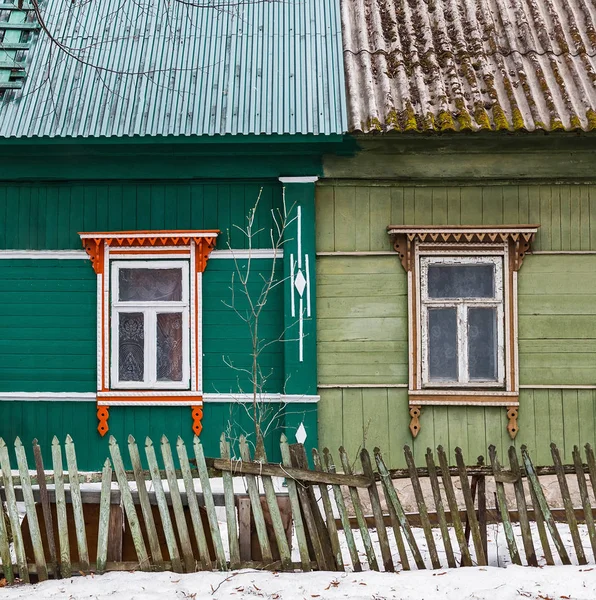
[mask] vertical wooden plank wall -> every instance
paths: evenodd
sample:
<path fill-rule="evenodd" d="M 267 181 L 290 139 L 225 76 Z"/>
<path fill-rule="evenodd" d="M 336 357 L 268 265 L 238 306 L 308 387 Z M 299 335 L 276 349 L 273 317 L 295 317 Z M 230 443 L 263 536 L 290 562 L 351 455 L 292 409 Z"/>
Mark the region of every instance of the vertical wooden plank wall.
<path fill-rule="evenodd" d="M 429 447 L 443 445 L 451 458 L 457 445 L 462 447 L 466 456 L 486 455 L 486 447 L 492 443 L 502 457 L 510 443 L 504 409 L 487 407 L 428 407 L 423 412 L 421 433 L 413 440 L 408 429 L 407 388 L 407 287 L 406 276 L 385 232 L 388 224 L 488 224 L 537 223 L 541 225 L 533 250 L 540 252 L 527 258 L 518 277 L 520 385 L 540 385 L 539 389 L 521 389 L 520 431 L 514 443 L 528 445 L 538 465 L 550 462 L 550 441 L 557 443 L 565 462 L 571 462 L 573 446 L 595 441 L 596 390 L 580 386 L 596 386 L 596 185 L 524 185 L 408 186 L 385 183 L 335 182 L 322 182 L 317 189 L 317 241 L 318 371 L 320 386 L 371 384 L 380 387 L 320 388 L 319 423 L 320 446 L 344 446 L 352 454 L 360 445 L 384 447 L 390 467 L 404 467 L 403 444 L 411 444 L 417 462 Z M 390 254 L 356 256 L 324 254 L 341 252 L 386 252 Z M 577 386 L 581 389 L 562 389 L 556 386 Z M 569 254 L 592 250 L 595 254 Z"/>

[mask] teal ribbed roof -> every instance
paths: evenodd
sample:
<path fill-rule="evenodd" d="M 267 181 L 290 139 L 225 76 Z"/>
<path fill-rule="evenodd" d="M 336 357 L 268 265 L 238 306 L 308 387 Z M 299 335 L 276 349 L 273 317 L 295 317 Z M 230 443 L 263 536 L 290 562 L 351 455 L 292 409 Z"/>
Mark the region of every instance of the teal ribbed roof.
<path fill-rule="evenodd" d="M 0 102 L 0 137 L 25 137 L 174 136 L 244 134 L 339 134 L 347 130 L 339 0 L 201 0 L 201 9 L 179 0 L 48 0 L 40 6 L 44 23 L 65 52 L 42 29 L 27 52 L 25 87 L 6 90 Z"/>

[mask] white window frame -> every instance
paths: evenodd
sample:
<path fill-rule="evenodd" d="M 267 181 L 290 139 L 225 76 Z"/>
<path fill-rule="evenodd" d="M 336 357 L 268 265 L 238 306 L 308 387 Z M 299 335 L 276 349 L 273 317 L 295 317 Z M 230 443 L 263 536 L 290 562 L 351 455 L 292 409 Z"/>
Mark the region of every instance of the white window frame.
<path fill-rule="evenodd" d="M 420 288 L 420 331 L 422 367 L 422 388 L 505 388 L 506 355 L 505 348 L 505 319 L 504 256 L 485 255 L 449 256 L 430 255 L 420 256 L 419 284 Z M 430 265 L 489 265 L 494 265 L 494 296 L 490 298 L 447 298 L 433 299 L 428 297 L 428 270 Z M 469 379 L 467 316 L 469 308 L 497 308 L 497 380 Z M 458 381 L 431 379 L 429 372 L 429 308 L 456 308 L 457 315 Z"/>
<path fill-rule="evenodd" d="M 189 262 L 181 260 L 137 260 L 128 258 L 123 260 L 110 260 L 111 288 L 111 300 L 110 304 L 111 324 L 111 381 L 110 389 L 161 390 L 190 390 L 190 275 Z M 119 272 L 121 268 L 132 269 L 182 269 L 182 301 L 119 301 Z M 157 314 L 182 313 L 183 355 L 183 376 L 181 381 L 157 381 L 156 371 L 157 353 Z M 144 313 L 144 382 L 119 381 L 119 313 Z"/>

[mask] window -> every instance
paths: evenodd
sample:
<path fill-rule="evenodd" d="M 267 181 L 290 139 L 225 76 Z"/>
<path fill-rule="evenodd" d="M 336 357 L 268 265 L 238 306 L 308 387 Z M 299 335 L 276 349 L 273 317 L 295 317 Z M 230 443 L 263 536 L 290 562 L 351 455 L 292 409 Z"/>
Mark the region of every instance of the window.
<path fill-rule="evenodd" d="M 108 431 L 109 408 L 118 405 L 174 405 L 191 407 L 194 433 L 199 436 L 202 428 L 202 338 L 201 323 L 202 301 L 202 276 L 219 231 L 129 231 L 123 232 L 80 233 L 80 235 L 97 277 L 97 401 L 98 431 L 103 437 Z"/>
<path fill-rule="evenodd" d="M 503 261 L 501 257 L 447 257 L 425 256 L 420 259 L 421 301 L 421 330 L 423 354 L 422 361 L 422 387 L 483 387 L 498 388 L 504 386 L 504 332 Z"/>
<path fill-rule="evenodd" d="M 111 388 L 148 389 L 189 389 L 189 262 L 159 261 L 113 261 L 111 267 L 112 290 L 111 305 Z"/>
<path fill-rule="evenodd" d="M 517 419 L 519 403 L 517 332 L 517 274 L 539 226 L 532 225 L 513 226 L 458 226 L 424 227 L 390 226 L 388 230 L 408 277 L 408 318 L 410 430 L 415 437 L 419 433 L 422 408 L 427 405 L 469 405 L 502 406 L 507 409 L 509 434 L 514 438 L 517 433 Z"/>

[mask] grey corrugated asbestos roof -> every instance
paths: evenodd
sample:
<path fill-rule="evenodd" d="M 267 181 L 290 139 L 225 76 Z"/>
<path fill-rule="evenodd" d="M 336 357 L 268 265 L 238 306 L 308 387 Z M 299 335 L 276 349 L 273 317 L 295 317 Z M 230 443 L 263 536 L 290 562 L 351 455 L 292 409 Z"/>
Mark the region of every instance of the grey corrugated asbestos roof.
<path fill-rule="evenodd" d="M 350 131 L 546 130 L 596 130 L 596 4 L 594 0 L 341 0 Z"/>
<path fill-rule="evenodd" d="M 40 8 L 47 27 L 72 56 L 59 48 L 43 30 L 28 53 L 27 78 L 23 90 L 7 91 L 0 103 L 0 137 L 28 137 L 37 136 L 64 137 L 255 134 L 338 134 L 347 130 L 339 0 L 203 0 L 200 5 L 213 4 L 216 8 L 198 8 L 173 0 L 76 0 L 49 0 Z"/>

